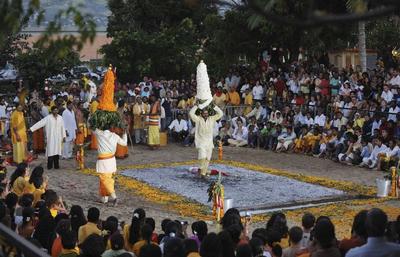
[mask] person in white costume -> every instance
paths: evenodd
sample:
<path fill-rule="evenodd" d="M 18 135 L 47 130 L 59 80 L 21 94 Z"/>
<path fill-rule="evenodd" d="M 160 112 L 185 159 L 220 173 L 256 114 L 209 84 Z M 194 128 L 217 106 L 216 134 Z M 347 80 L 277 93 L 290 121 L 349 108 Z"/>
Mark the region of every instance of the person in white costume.
<path fill-rule="evenodd" d="M 217 106 L 213 107 L 217 114 L 210 116 L 206 107 L 211 103 L 212 99 L 207 71 L 207 68 L 203 61 L 201 61 L 197 68 L 197 96 L 196 96 L 198 103 L 190 110 L 189 115 L 192 120 L 195 124 L 195 145 L 198 150 L 198 156 L 200 171 L 201 176 L 205 176 L 209 173 L 208 168 L 214 146 L 213 139 L 213 134 L 216 121 L 220 119 L 223 115 L 222 110 Z M 201 115 L 196 115 L 196 112 L 199 108 Z"/>
<path fill-rule="evenodd" d="M 127 146 L 127 136 L 125 132 L 121 139 L 121 137 L 115 133 L 111 132 L 107 129 L 103 130 L 96 129 L 94 132 L 96 136 L 98 147 L 98 158 L 96 164 L 96 172 L 99 174 L 100 184 L 99 192 L 103 203 L 107 203 L 110 197 L 115 206 L 117 202 L 117 197 L 115 192 L 113 175 L 117 170 L 115 155 L 117 144 L 123 146 Z"/>
<path fill-rule="evenodd" d="M 33 132 L 43 127 L 45 128 L 45 133 L 47 142 L 46 143 L 46 156 L 48 157 L 47 166 L 48 169 L 53 169 L 51 168 L 59 169 L 59 157 L 62 153 L 62 143 L 65 142 L 66 132 L 64 126 L 64 122 L 62 118 L 58 113 L 58 108 L 54 105 L 51 109 L 51 113 L 39 121 L 30 128 L 30 131 Z"/>
<path fill-rule="evenodd" d="M 70 159 L 72 158 L 74 142 L 76 138 L 76 134 L 77 126 L 75 116 L 75 114 L 73 110 L 73 105 L 71 101 L 67 101 L 67 108 L 63 111 L 62 116 L 63 119 L 67 137 L 63 146 L 63 155 L 62 155 L 64 159 Z"/>

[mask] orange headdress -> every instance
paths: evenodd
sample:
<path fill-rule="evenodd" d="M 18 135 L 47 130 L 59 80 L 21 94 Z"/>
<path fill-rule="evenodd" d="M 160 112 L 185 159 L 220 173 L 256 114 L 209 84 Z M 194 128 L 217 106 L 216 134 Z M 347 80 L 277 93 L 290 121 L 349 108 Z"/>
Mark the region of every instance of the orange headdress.
<path fill-rule="evenodd" d="M 102 91 L 98 107 L 99 110 L 101 110 L 113 112 L 117 109 L 115 104 L 114 103 L 114 88 L 115 76 L 111 66 L 110 66 L 107 71 L 105 75 L 104 80 Z"/>

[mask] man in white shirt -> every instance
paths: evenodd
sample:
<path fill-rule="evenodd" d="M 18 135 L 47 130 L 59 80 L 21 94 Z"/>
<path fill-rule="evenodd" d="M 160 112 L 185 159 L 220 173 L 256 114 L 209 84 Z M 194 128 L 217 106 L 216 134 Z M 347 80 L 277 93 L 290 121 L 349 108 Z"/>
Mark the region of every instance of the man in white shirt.
<path fill-rule="evenodd" d="M 231 139 L 228 139 L 228 142 L 230 145 L 238 147 L 245 146 L 248 144 L 248 131 L 247 127 L 244 126 L 241 120 L 237 120 L 237 127 L 235 128 Z"/>
<path fill-rule="evenodd" d="M 296 135 L 293 130 L 291 126 L 289 126 L 286 128 L 286 132 L 282 132 L 282 134 L 278 136 L 277 141 L 278 139 L 278 143 L 276 148 L 276 152 L 285 152 L 293 145 L 295 138 L 296 140 Z"/>
<path fill-rule="evenodd" d="M 290 79 L 286 82 L 288 83 L 286 83 L 289 89 L 289 90 L 293 92 L 293 94 L 297 94 L 299 91 L 299 86 L 297 82 L 297 80 L 294 74 L 292 73 L 291 72 Z"/>
<path fill-rule="evenodd" d="M 314 121 L 314 125 L 316 125 L 320 127 L 324 127 L 326 122 L 326 117 L 323 113 L 322 109 L 318 109 L 318 115 L 315 116 Z"/>
<path fill-rule="evenodd" d="M 256 102 L 261 102 L 263 98 L 264 94 L 264 90 L 262 86 L 260 85 L 258 81 L 257 81 L 255 86 L 253 87 L 252 92 L 253 96 L 253 100 Z"/>
<path fill-rule="evenodd" d="M 237 124 L 239 120 L 245 127 L 246 125 L 246 118 L 241 115 L 243 114 L 239 113 L 238 116 L 234 117 L 231 121 L 233 130 L 234 129 L 237 128 L 238 125 Z"/>
<path fill-rule="evenodd" d="M 67 101 L 67 108 L 63 111 L 62 116 L 64 123 L 64 127 L 66 131 L 66 136 L 67 134 L 66 140 L 63 146 L 63 153 L 62 157 L 65 159 L 71 159 L 72 157 L 74 141 L 75 141 L 76 137 L 77 124 L 76 123 L 75 114 L 73 110 L 73 105 L 71 101 Z"/>
<path fill-rule="evenodd" d="M 260 102 L 256 102 L 255 106 L 252 111 L 247 114 L 246 117 L 248 118 L 255 117 L 257 121 L 258 120 L 259 120 L 261 116 L 263 109 L 263 107 L 262 107 Z"/>
<path fill-rule="evenodd" d="M 391 120 L 395 122 L 397 121 L 397 113 L 399 113 L 400 111 L 400 109 L 395 101 L 392 101 L 390 105 L 388 118 L 389 122 Z"/>
<path fill-rule="evenodd" d="M 370 156 L 368 157 L 363 158 L 362 163 L 359 165 L 362 167 L 367 167 L 371 169 L 375 167 L 376 167 L 378 161 L 379 155 L 379 154 L 384 153 L 386 153 L 387 149 L 387 147 L 386 145 L 382 143 L 382 139 L 380 138 L 375 138 L 374 141 L 375 145 Z"/>
<path fill-rule="evenodd" d="M 389 86 L 388 85 L 384 85 L 382 95 L 381 93 L 381 98 L 385 100 L 387 103 L 391 102 L 394 96 L 392 92 L 389 90 Z"/>
<path fill-rule="evenodd" d="M 169 126 L 168 128 L 171 133 L 172 136 L 176 142 L 183 142 L 183 141 L 186 137 L 188 133 L 188 126 L 187 121 L 183 119 L 183 116 L 180 112 L 177 116 L 177 119 L 173 120 Z"/>

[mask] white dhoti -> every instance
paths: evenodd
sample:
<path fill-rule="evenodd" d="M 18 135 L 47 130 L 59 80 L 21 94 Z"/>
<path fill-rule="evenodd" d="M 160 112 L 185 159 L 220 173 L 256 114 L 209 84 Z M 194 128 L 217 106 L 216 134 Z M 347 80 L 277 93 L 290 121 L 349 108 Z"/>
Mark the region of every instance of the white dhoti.
<path fill-rule="evenodd" d="M 74 142 L 72 141 L 67 141 L 63 143 L 63 155 L 62 153 L 63 158 L 68 159 L 72 158 Z"/>
<path fill-rule="evenodd" d="M 206 148 L 202 147 L 200 148 L 196 148 L 198 149 L 198 153 L 199 167 L 201 175 L 203 175 L 203 176 L 210 173 L 208 169 L 209 163 L 210 162 L 213 150 L 213 148 Z"/>
<path fill-rule="evenodd" d="M 277 145 L 276 149 L 279 149 L 284 148 L 286 150 L 288 150 L 289 146 L 294 142 L 290 140 L 286 141 L 282 142 L 284 143 L 279 142 Z"/>

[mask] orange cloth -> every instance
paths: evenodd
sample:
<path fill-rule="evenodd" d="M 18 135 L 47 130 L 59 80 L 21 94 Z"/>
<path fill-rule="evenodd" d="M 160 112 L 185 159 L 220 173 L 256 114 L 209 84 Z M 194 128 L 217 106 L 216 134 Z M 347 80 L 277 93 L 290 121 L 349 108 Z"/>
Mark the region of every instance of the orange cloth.
<path fill-rule="evenodd" d="M 53 257 L 57 257 L 61 254 L 62 248 L 61 238 L 60 236 L 56 238 L 53 243 L 51 251 L 51 256 Z"/>
<path fill-rule="evenodd" d="M 111 173 L 99 173 L 99 183 L 100 181 L 99 192 L 100 196 L 104 197 L 105 196 L 109 196 L 113 193 L 115 192 L 114 186 L 115 182 L 113 178 L 112 179 L 113 174 Z"/>
<path fill-rule="evenodd" d="M 39 129 L 33 132 L 33 142 L 32 149 L 36 152 L 41 152 L 45 150 L 44 133 L 44 129 L 42 128 Z"/>
<path fill-rule="evenodd" d="M 123 146 L 119 144 L 117 144 L 117 146 L 115 156 L 116 158 L 121 159 L 126 158 L 128 155 L 128 146 Z M 123 130 L 120 128 L 114 128 L 113 127 L 112 132 L 119 134 L 122 134 Z"/>
<path fill-rule="evenodd" d="M 104 80 L 102 91 L 100 99 L 100 102 L 98 106 L 98 109 L 106 111 L 114 112 L 117 108 L 115 104 L 114 103 L 114 88 L 115 76 L 113 71 L 109 68 L 105 75 Z"/>
<path fill-rule="evenodd" d="M 94 133 L 91 133 L 91 140 L 90 149 L 93 150 L 97 150 L 98 148 L 97 141 Z"/>
<path fill-rule="evenodd" d="M 227 97 L 229 105 L 230 104 L 236 106 L 240 105 L 240 97 L 238 93 L 239 92 L 233 91 L 235 92 L 228 92 Z"/>

